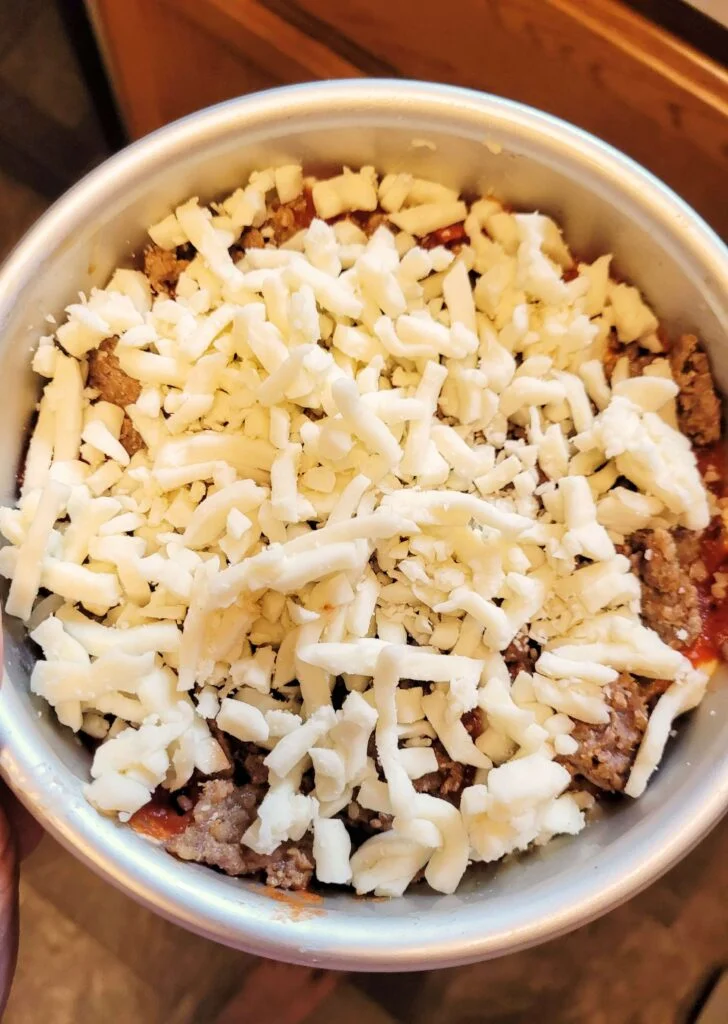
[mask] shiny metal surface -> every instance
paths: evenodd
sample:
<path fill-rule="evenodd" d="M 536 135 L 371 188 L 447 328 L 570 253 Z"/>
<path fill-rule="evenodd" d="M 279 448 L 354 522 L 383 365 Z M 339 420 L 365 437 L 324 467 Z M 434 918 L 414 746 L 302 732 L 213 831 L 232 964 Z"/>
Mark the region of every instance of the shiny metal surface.
<path fill-rule="evenodd" d="M 441 86 L 363 80 L 298 86 L 239 99 L 183 120 L 137 143 L 96 170 L 46 214 L 16 250 L 0 275 L 0 379 L 4 383 L 0 417 L 3 445 L 0 467 L 0 501 L 13 499 L 15 474 L 35 394 L 28 359 L 48 312 L 59 314 L 79 289 L 104 282 L 115 263 L 143 244 L 145 226 L 162 217 L 173 204 L 195 193 L 208 200 L 234 187 L 253 168 L 301 157 L 313 171 L 335 165 L 372 163 L 384 170 L 406 169 L 465 188 L 490 188 L 514 204 L 544 210 L 559 218 L 575 251 L 583 257 L 614 251 L 619 272 L 641 286 L 671 331 L 689 328 L 700 333 L 710 348 L 722 388 L 727 391 L 728 253 L 706 225 L 663 185 L 616 151 L 555 119 L 501 99 Z M 89 759 L 75 739 L 27 691 L 32 653 L 16 624 L 6 625 L 5 677 L 0 692 L 0 771 L 23 801 L 55 836 L 95 870 L 139 900 L 182 925 L 229 945 L 279 959 L 334 968 L 392 971 L 459 964 L 499 955 L 551 938 L 596 917 L 650 883 L 690 849 L 720 817 L 728 804 L 727 688 L 719 679 L 697 713 L 685 723 L 644 799 L 618 805 L 574 840 L 557 840 L 539 852 L 496 868 L 473 872 L 455 896 L 415 891 L 398 901 L 357 900 L 340 892 L 316 902 L 309 897 L 275 897 L 258 885 L 226 878 L 200 866 L 180 864 L 144 838 L 97 815 L 82 798 Z"/>

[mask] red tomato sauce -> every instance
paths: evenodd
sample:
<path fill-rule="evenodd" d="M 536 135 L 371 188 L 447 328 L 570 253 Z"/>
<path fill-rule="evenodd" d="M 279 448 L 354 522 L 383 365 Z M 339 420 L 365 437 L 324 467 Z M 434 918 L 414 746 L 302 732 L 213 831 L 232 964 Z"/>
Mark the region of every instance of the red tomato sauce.
<path fill-rule="evenodd" d="M 728 645 L 728 598 L 717 599 L 711 591 L 714 582 L 713 577 L 716 572 L 728 573 L 728 534 L 717 516 L 705 532 L 701 542 L 701 556 L 709 577 L 704 584 L 699 585 L 703 626 L 700 637 L 684 652 L 695 666 L 712 660 L 726 660 L 724 645 Z M 699 467 L 708 488 L 719 498 L 728 497 L 728 447 L 724 442 L 700 450 L 696 453 Z"/>
<path fill-rule="evenodd" d="M 301 199 L 294 201 L 292 205 L 296 219 L 296 227 L 300 230 L 308 228 L 313 220 L 316 216 L 316 212 L 313 200 L 311 186 L 305 185 L 303 192 L 303 203 Z"/>
<path fill-rule="evenodd" d="M 440 245 L 447 246 L 462 243 L 468 240 L 463 222 L 459 222 L 436 230 L 425 236 L 419 241 L 422 248 L 429 249 Z"/>
<path fill-rule="evenodd" d="M 133 829 L 139 833 L 158 840 L 164 841 L 182 833 L 192 821 L 192 812 L 181 814 L 172 803 L 168 792 L 160 788 L 155 793 L 149 802 L 132 815 L 129 822 Z"/>

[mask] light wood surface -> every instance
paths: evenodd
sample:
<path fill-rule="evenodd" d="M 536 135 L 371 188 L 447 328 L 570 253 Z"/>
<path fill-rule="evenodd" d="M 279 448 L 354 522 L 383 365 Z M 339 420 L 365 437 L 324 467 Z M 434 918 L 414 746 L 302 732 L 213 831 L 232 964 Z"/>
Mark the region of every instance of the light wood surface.
<path fill-rule="evenodd" d="M 452 5 L 435 0 L 408 0 L 375 4 L 365 0 L 160 0 L 89 0 L 128 128 L 134 137 L 209 103 L 264 87 L 319 78 L 382 75 L 422 78 L 464 85 L 511 97 L 550 111 L 597 134 L 639 160 L 678 191 L 723 233 L 728 236 L 728 204 L 723 197 L 728 160 L 728 74 L 725 69 L 615 0 L 463 0 Z"/>

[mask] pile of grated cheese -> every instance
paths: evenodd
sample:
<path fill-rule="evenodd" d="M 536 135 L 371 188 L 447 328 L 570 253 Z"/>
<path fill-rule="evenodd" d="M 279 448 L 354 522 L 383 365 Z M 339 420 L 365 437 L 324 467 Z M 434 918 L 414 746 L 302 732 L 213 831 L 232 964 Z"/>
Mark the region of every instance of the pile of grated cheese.
<path fill-rule="evenodd" d="M 190 243 L 197 253 L 178 279 L 175 297 L 153 294 L 145 274 L 125 268 L 67 309 L 67 321 L 35 351 L 34 369 L 46 378 L 17 507 L 0 509 L 0 572 L 12 580 L 5 611 L 24 619 L 44 655 L 32 672 L 31 689 L 51 703 L 61 723 L 98 739 L 87 799 L 126 821 L 160 785 L 172 790 L 228 767 L 209 725 L 268 750 L 269 789 L 242 843 L 264 855 L 312 830 L 317 879 L 383 895 L 400 895 L 422 868 L 430 887 L 451 894 L 471 861 L 490 861 L 584 827 L 585 796 L 567 791 L 571 775 L 556 758 L 574 753 L 573 724 L 609 721 L 603 690 L 622 671 L 673 681 L 652 715 L 625 791 L 639 797 L 660 759 L 674 717 L 700 702 L 707 678 L 640 621 L 640 585 L 614 544 L 646 525 L 706 527 L 708 502 L 689 442 L 676 428 L 675 385 L 667 359 L 657 359 L 637 378 L 622 358 L 608 385 L 602 362 L 609 334 L 660 352 L 656 318 L 635 288 L 610 280 L 610 255 L 576 267 L 555 222 L 538 213 L 509 213 L 491 197 L 467 204 L 452 189 L 402 173 L 380 177 L 369 167 L 322 181 L 305 180 L 300 166 L 285 166 L 252 174 L 249 183 L 209 209 L 191 198 L 149 231 L 162 249 Z M 119 440 L 123 412 L 86 386 L 87 354 L 113 337 L 120 367 L 143 388 L 127 412 L 146 446 L 130 458 Z M 317 219 L 284 244 L 229 253 L 246 229 L 267 224 L 273 202 L 294 200 L 310 187 Z M 459 805 L 416 791 L 412 781 L 436 769 L 435 737 L 453 760 L 476 769 Z M 353 849 L 340 813 L 351 802 L 394 817 L 393 828 Z M 542 645 L 533 672 L 510 677 L 502 651 L 523 635 Z M 463 220 L 467 239 L 457 252 L 418 244 L 425 236 Z M 347 212 L 384 210 L 389 220 L 368 238 Z M 479 707 L 486 727 L 474 741 L 460 719 Z M 349 693 L 337 709 L 330 695 L 338 678 Z M 301 793 L 301 776 L 312 769 L 315 788 Z M 374 735 L 380 772 L 368 753 Z"/>

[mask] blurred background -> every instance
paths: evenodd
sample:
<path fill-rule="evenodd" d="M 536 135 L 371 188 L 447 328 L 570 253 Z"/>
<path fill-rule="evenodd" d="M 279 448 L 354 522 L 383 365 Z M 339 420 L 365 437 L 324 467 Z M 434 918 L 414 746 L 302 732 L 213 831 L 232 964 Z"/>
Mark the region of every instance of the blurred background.
<path fill-rule="evenodd" d="M 418 77 L 470 86 L 525 101 L 581 125 L 627 152 L 670 184 L 728 239 L 728 0 L 455 0 L 402 0 L 387 4 L 361 0 L 83 0 L 0 0 L 0 258 L 54 199 L 115 149 L 188 112 L 239 94 L 290 82 L 353 76 Z M 20 960 L 5 1024 L 208 1024 L 340 1024 L 521 1024 L 688 1024 L 711 1012 L 710 1024 L 728 1023 L 728 993 L 721 1009 L 703 1007 L 728 957 L 728 822 L 661 882 L 604 919 L 547 946 L 487 964 L 427 974 L 337 976 L 271 965 L 198 939 L 148 913 L 95 877 L 47 838 L 22 869 Z"/>

